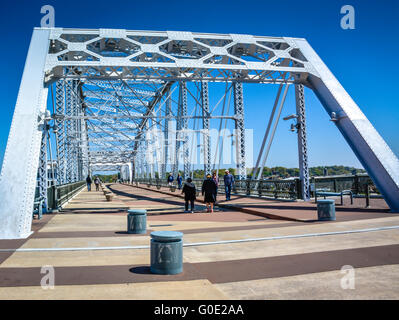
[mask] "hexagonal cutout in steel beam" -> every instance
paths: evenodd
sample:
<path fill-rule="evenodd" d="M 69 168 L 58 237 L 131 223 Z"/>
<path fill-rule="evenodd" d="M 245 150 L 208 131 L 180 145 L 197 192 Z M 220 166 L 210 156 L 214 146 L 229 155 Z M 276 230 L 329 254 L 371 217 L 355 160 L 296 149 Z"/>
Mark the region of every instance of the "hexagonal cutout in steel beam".
<path fill-rule="evenodd" d="M 193 39 L 212 47 L 223 47 L 231 43 L 232 41 L 233 40 L 223 39 L 214 39 L 198 38 Z"/>
<path fill-rule="evenodd" d="M 135 35 L 131 36 L 127 36 L 128 38 L 143 44 L 156 44 L 167 39 L 167 37 L 159 36 L 154 36 L 138 35 Z"/>
<path fill-rule="evenodd" d="M 204 61 L 205 64 L 216 64 L 235 65 L 244 65 L 244 63 L 227 55 L 213 55 L 213 56 L 209 58 Z"/>
<path fill-rule="evenodd" d="M 57 57 L 59 61 L 99 61 L 99 59 L 98 58 L 87 53 L 83 51 L 70 51 L 63 54 L 62 54 Z"/>
<path fill-rule="evenodd" d="M 304 64 L 288 58 L 279 58 L 270 63 L 272 66 L 283 67 L 300 67 L 300 68 L 304 67 Z"/>
<path fill-rule="evenodd" d="M 294 49 L 292 49 L 289 53 L 291 56 L 292 57 L 301 61 L 307 62 L 307 60 L 300 50 L 296 48 Z"/>
<path fill-rule="evenodd" d="M 249 62 L 266 62 L 275 56 L 273 52 L 257 45 L 256 44 L 238 43 L 227 49 L 230 54 Z"/>
<path fill-rule="evenodd" d="M 278 50 L 284 50 L 288 48 L 290 46 L 287 43 L 283 42 L 261 41 L 257 41 L 259 44 L 267 47 L 271 49 Z"/>
<path fill-rule="evenodd" d="M 173 40 L 161 46 L 160 45 L 159 50 L 170 55 L 179 59 L 199 59 L 205 56 L 210 53 L 210 49 L 191 41 L 181 40 Z"/>
<path fill-rule="evenodd" d="M 49 54 L 56 54 L 67 49 L 67 44 L 64 43 L 58 40 L 50 40 L 49 50 Z"/>
<path fill-rule="evenodd" d="M 126 57 L 132 55 L 140 50 L 139 46 L 128 41 L 124 39 L 118 38 L 104 38 L 97 41 L 91 43 L 87 45 L 87 49 L 102 56 L 107 57 Z"/>
<path fill-rule="evenodd" d="M 86 34 L 63 34 L 59 37 L 67 41 L 72 42 L 80 42 L 78 43 L 86 42 L 95 38 L 99 36 L 98 35 Z"/>
<path fill-rule="evenodd" d="M 167 57 L 157 53 L 151 53 L 145 52 L 147 53 L 144 53 L 134 57 L 135 58 L 130 59 L 130 61 L 137 62 L 158 62 L 163 63 L 167 62 L 171 63 L 175 62 L 175 61 Z"/>

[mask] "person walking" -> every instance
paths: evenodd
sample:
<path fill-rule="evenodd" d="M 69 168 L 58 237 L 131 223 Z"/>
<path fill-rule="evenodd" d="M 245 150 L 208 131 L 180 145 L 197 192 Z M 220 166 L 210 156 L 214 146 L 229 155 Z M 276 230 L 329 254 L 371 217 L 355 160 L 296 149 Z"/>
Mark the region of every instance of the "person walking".
<path fill-rule="evenodd" d="M 213 211 L 213 207 L 216 200 L 216 185 L 212 178 L 210 174 L 208 174 L 206 179 L 204 181 L 202 187 L 202 195 L 206 195 L 204 197 L 204 201 L 206 204 L 207 211 L 208 213 L 212 213 Z"/>
<path fill-rule="evenodd" d="M 92 181 L 90 177 L 90 175 L 88 175 L 86 179 L 87 187 L 88 191 L 91 191 L 91 187 Z"/>
<path fill-rule="evenodd" d="M 99 191 L 100 179 L 97 177 L 95 177 L 94 183 L 96 187 L 96 191 Z"/>
<path fill-rule="evenodd" d="M 212 178 L 216 185 L 215 200 L 215 201 L 217 200 L 217 196 L 219 184 L 219 178 L 215 170 L 213 173 L 213 174 Z"/>
<path fill-rule="evenodd" d="M 193 185 L 192 180 L 191 178 L 187 178 L 186 182 L 185 182 L 182 190 L 182 194 L 184 194 L 185 204 L 185 211 L 183 212 L 189 212 L 188 209 L 188 205 L 190 201 L 190 205 L 191 213 L 194 213 L 194 209 L 195 207 L 194 202 L 196 198 L 196 188 L 194 184 Z"/>
<path fill-rule="evenodd" d="M 182 187 L 182 180 L 183 180 L 181 175 L 180 174 L 179 172 L 178 175 L 176 179 L 178 186 L 179 191 Z"/>
<path fill-rule="evenodd" d="M 229 201 L 231 198 L 231 190 L 234 183 L 234 176 L 228 172 L 230 171 L 229 170 L 225 170 L 224 181 L 225 191 L 226 197 L 226 201 Z"/>
<path fill-rule="evenodd" d="M 173 173 L 169 173 L 169 175 L 167 179 L 168 185 L 170 185 L 171 186 L 174 180 L 174 178 L 172 174 Z"/>

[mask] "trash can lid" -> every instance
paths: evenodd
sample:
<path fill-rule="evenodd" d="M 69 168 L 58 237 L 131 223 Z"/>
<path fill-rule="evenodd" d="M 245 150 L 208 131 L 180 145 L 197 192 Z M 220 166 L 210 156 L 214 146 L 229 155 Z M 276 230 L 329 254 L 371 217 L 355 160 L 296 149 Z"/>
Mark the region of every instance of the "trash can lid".
<path fill-rule="evenodd" d="M 147 213 L 147 210 L 145 209 L 131 209 L 127 210 L 128 212 L 128 214 L 137 215 L 143 215 Z"/>
<path fill-rule="evenodd" d="M 150 233 L 151 237 L 151 238 L 155 240 L 164 242 L 167 241 L 172 241 L 181 240 L 183 236 L 183 234 L 182 232 L 174 231 L 154 231 Z"/>
<path fill-rule="evenodd" d="M 335 200 L 331 199 L 320 199 L 322 200 L 317 200 L 317 203 L 335 203 Z"/>

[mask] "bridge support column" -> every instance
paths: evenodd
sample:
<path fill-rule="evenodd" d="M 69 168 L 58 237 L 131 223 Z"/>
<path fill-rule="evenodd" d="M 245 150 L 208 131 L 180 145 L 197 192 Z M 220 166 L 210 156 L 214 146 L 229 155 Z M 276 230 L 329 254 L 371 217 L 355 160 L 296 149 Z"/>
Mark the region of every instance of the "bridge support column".
<path fill-rule="evenodd" d="M 310 74 L 306 80 L 308 85 L 315 93 L 337 127 L 350 146 L 361 163 L 367 171 L 378 189 L 393 212 L 399 212 L 399 160 L 360 109 L 305 39 L 296 39 L 295 43 L 308 62 L 314 67 L 316 74 Z"/>
<path fill-rule="evenodd" d="M 179 84 L 179 98 L 178 105 L 176 138 L 176 142 L 175 163 L 173 173 L 174 177 L 177 177 L 180 150 L 180 146 L 182 146 L 183 164 L 183 175 L 186 180 L 190 175 L 190 169 L 189 148 L 187 130 L 188 125 L 187 112 L 187 93 L 186 82 L 182 81 Z"/>
<path fill-rule="evenodd" d="M 309 175 L 308 158 L 307 145 L 306 122 L 305 110 L 304 90 L 304 86 L 301 84 L 296 84 L 295 87 L 296 111 L 297 115 L 297 123 L 298 145 L 299 167 L 300 176 L 302 192 L 302 198 L 305 202 L 310 200 L 310 188 Z"/>
<path fill-rule="evenodd" d="M 187 108 L 187 93 L 186 82 L 181 82 L 181 98 L 180 102 L 181 114 L 182 118 L 181 119 L 181 125 L 183 144 L 183 156 L 184 174 L 183 172 L 184 179 L 186 179 L 191 176 L 190 175 L 190 168 L 189 147 L 189 143 L 187 131 L 188 127 Z"/>
<path fill-rule="evenodd" d="M 48 90 L 44 85 L 44 73 L 50 33 L 50 29 L 35 29 L 32 36 L 22 78 L 3 161 L 0 177 L 0 239 L 15 239 L 28 237 L 31 233 L 32 214 L 42 137 L 43 133 L 41 126 L 46 108 Z"/>
<path fill-rule="evenodd" d="M 244 114 L 243 91 L 243 86 L 242 82 L 238 82 L 234 82 L 233 88 L 234 96 L 234 102 L 235 124 L 235 130 L 236 152 L 236 160 L 237 172 L 236 174 L 240 180 L 246 180 L 246 168 L 245 141 L 245 133 Z"/>
<path fill-rule="evenodd" d="M 45 213 L 48 208 L 47 203 L 48 205 L 47 192 L 48 181 L 47 164 L 48 164 L 47 157 L 47 146 L 48 130 L 48 126 L 46 122 L 43 125 L 43 132 L 41 141 L 39 161 L 38 176 L 38 183 L 39 195 L 42 200 L 43 198 L 43 207 Z"/>
<path fill-rule="evenodd" d="M 56 137 L 56 142 L 57 164 L 57 184 L 61 185 L 66 183 L 66 174 L 65 151 L 66 151 L 65 126 L 63 119 L 57 118 L 55 122 L 56 124 L 56 129 L 55 133 Z M 56 82 L 56 116 L 61 117 L 65 115 L 65 81 L 61 79 Z"/>
<path fill-rule="evenodd" d="M 161 164 L 161 169 L 160 178 L 161 180 L 166 178 L 166 173 L 167 165 L 169 161 L 169 123 L 170 119 L 169 118 L 171 114 L 171 99 L 172 98 L 168 97 L 165 103 L 165 116 L 164 127 L 163 136 L 164 142 L 160 144 L 164 147 L 162 166 Z M 170 91 L 167 93 L 170 94 Z"/>
<path fill-rule="evenodd" d="M 202 81 L 202 85 L 201 96 L 202 104 L 203 134 L 203 141 L 204 147 L 203 145 L 204 155 L 204 173 L 205 177 L 208 173 L 211 173 L 211 156 L 210 135 L 209 131 L 210 125 L 209 100 L 208 82 L 206 81 Z"/>

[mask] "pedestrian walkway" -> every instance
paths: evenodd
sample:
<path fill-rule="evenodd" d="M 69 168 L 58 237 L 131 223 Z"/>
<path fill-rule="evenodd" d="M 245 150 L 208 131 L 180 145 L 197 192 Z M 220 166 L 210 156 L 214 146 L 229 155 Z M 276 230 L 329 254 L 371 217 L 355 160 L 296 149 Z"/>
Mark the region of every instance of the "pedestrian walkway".
<path fill-rule="evenodd" d="M 217 206 L 220 208 L 239 211 L 271 219 L 308 222 L 313 222 L 317 220 L 317 205 L 312 201 L 308 202 L 300 201 L 296 201 L 270 200 L 265 198 L 242 196 L 244 195 L 232 195 L 230 201 L 226 201 L 224 194 L 219 193 L 218 196 Z M 340 205 L 340 197 L 332 197 L 328 199 L 335 199 L 336 205 L 336 214 L 337 220 L 342 221 L 383 217 L 388 217 L 392 215 L 388 206 L 383 199 L 370 199 L 370 208 L 365 208 L 365 199 L 361 199 L 357 198 L 353 199 L 353 204 L 350 204 L 350 199 L 345 196 L 343 205 Z M 158 189 L 153 186 L 149 187 L 146 185 L 140 185 L 139 187 L 148 191 L 156 191 L 163 194 L 178 197 L 183 197 L 178 190 L 172 192 L 168 187 L 162 187 Z M 197 201 L 202 201 L 203 196 L 199 196 Z"/>
<path fill-rule="evenodd" d="M 231 299 L 399 299 L 399 216 L 381 211 L 379 215 L 364 217 L 362 212 L 358 212 L 362 218 L 339 219 L 334 222 L 307 222 L 270 219 L 224 207 L 211 214 L 205 212 L 204 203 L 197 203 L 196 213 L 184 213 L 183 199 L 167 193 L 160 193 L 155 187 L 151 190 L 120 184 L 109 184 L 109 188 L 115 195 L 112 202 L 106 202 L 102 192 L 83 190 L 57 214 L 43 216 L 43 220 L 33 220 L 34 233 L 26 240 L 0 240 L 0 299 L 212 299 L 216 300 Z M 150 259 L 149 232 L 158 230 L 172 230 L 184 232 L 183 273 L 176 275 L 154 275 L 149 270 Z M 127 208 L 143 208 L 148 210 L 147 235 L 127 234 Z M 341 286 L 342 274 L 340 270 L 343 265 L 354 266 L 356 275 L 355 290 L 344 290 Z M 53 266 L 55 273 L 55 289 L 43 290 L 40 285 L 42 266 Z M 232 202 L 240 200 L 232 198 Z"/>

